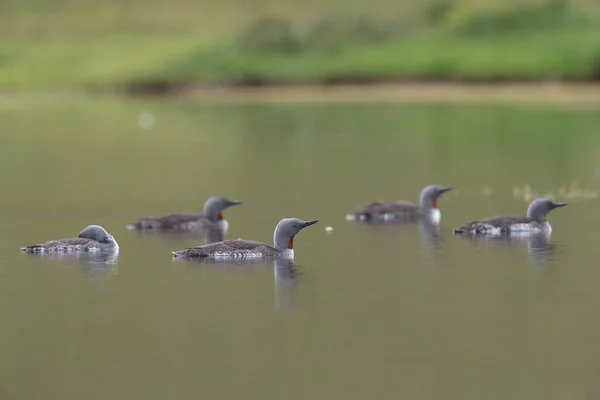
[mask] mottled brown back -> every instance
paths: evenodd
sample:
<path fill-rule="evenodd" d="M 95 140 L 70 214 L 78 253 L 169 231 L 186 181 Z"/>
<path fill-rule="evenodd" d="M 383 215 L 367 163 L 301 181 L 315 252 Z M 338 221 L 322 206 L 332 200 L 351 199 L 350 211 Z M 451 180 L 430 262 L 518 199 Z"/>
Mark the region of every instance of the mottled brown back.
<path fill-rule="evenodd" d="M 364 219 L 368 220 L 373 219 L 377 219 L 386 215 L 393 215 L 396 219 L 409 220 L 417 219 L 420 215 L 420 207 L 413 203 L 405 201 L 401 201 L 385 202 L 382 201 L 378 202 L 373 202 L 359 207 L 354 215 L 360 219 Z"/>
<path fill-rule="evenodd" d="M 454 233 L 463 233 L 467 232 L 480 233 L 486 230 L 490 227 L 499 228 L 502 233 L 507 233 L 509 230 L 511 225 L 516 224 L 523 224 L 532 222 L 531 218 L 519 216 L 497 216 L 478 221 L 473 221 L 465 224 L 458 228 L 454 229 Z"/>
<path fill-rule="evenodd" d="M 279 252 L 275 248 L 265 243 L 261 242 L 246 240 L 236 239 L 213 243 L 181 250 L 173 253 L 176 257 L 191 258 L 206 258 L 214 256 L 216 254 L 237 254 L 241 257 L 243 257 L 245 253 L 259 253 L 276 255 Z"/>
<path fill-rule="evenodd" d="M 187 228 L 190 223 L 197 223 L 201 224 L 208 221 L 205 216 L 195 213 L 172 213 L 170 214 L 166 214 L 159 217 L 151 217 L 142 219 L 131 225 L 135 229 L 170 229 Z"/>

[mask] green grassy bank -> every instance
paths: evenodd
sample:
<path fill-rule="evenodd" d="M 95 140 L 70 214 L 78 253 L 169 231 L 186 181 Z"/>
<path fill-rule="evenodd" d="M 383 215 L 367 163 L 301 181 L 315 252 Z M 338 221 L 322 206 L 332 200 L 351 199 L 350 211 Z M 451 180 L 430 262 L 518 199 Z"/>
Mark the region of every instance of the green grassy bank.
<path fill-rule="evenodd" d="M 205 0 L 201 1 L 131 0 L 98 2 L 90 0 L 10 0 L 0 3 L 0 89 L 15 89 L 141 86 L 164 87 L 173 84 L 202 83 L 304 83 L 406 80 L 600 80 L 600 3 L 593 0 L 408 0 L 404 1 L 372 0 L 368 3 L 339 0 L 306 1 L 301 4 L 292 0 Z"/>

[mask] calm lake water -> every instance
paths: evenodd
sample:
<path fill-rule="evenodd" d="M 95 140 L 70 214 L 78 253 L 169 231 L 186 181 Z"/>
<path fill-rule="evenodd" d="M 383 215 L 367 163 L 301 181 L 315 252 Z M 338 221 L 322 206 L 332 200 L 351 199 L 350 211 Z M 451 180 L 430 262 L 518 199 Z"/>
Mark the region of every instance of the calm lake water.
<path fill-rule="evenodd" d="M 600 397 L 600 228 L 600 111 L 558 106 L 474 104 L 280 104 L 210 105 L 181 100 L 130 100 L 104 98 L 34 102 L 0 109 L 0 393 L 2 399 L 325 399 L 594 399 Z M 272 241 L 273 226 L 283 217 L 321 220 L 295 237 L 297 267 L 294 271 L 263 265 L 210 265 L 172 261 L 170 251 L 203 243 L 202 237 L 142 235 L 125 229 L 136 218 L 175 211 L 201 211 L 205 198 L 217 194 L 245 201 L 225 213 L 231 225 L 227 237 Z M 525 214 L 530 196 L 549 193 L 571 205 L 549 214 L 554 230 L 550 240 L 473 241 L 451 235 L 451 228 L 472 219 L 501 214 Z M 366 226 L 346 221 L 343 216 L 363 202 L 385 199 L 417 200 L 422 187 L 433 182 L 457 188 L 441 198 L 442 224 L 438 234 L 417 226 Z M 117 259 L 103 260 L 54 259 L 21 254 L 18 247 L 57 238 L 73 237 L 87 224 L 101 224 L 113 235 L 122 247 Z"/>

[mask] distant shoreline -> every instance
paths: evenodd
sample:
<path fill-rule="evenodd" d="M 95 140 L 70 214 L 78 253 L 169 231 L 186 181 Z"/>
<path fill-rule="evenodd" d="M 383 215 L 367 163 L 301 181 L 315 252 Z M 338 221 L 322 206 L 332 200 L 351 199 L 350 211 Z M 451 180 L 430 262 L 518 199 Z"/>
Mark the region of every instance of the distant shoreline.
<path fill-rule="evenodd" d="M 487 102 L 547 104 L 551 103 L 600 108 L 600 82 L 568 82 L 556 81 L 534 82 L 471 83 L 459 82 L 412 82 L 322 85 L 314 84 L 297 84 L 250 86 L 222 86 L 203 84 L 186 84 L 164 91 L 129 91 L 122 88 L 64 89 L 53 89 L 25 91 L 0 90 L 0 110 L 7 105 L 31 101 L 43 103 L 64 99 L 89 99 L 113 96 L 135 99 L 182 99 L 205 103 L 311 103 L 326 102 L 337 103 L 400 102 L 433 103 Z"/>
<path fill-rule="evenodd" d="M 600 87 L 600 79 L 543 79 L 468 78 L 470 77 L 452 79 L 418 78 L 412 79 L 408 78 L 390 79 L 371 77 L 334 77 L 311 81 L 300 81 L 271 79 L 260 77 L 248 77 L 239 79 L 213 83 L 209 82 L 193 81 L 185 82 L 153 80 L 133 82 L 113 85 L 88 86 L 87 90 L 91 92 L 116 92 L 136 96 L 160 96 L 201 91 L 222 92 L 263 92 L 296 90 L 304 88 L 313 91 L 336 90 L 342 88 L 362 88 L 366 90 L 378 89 L 384 87 L 396 87 L 445 88 L 452 87 L 459 88 L 483 88 L 487 89 L 509 87 L 589 87 Z"/>
<path fill-rule="evenodd" d="M 184 98 L 206 102 L 357 102 L 398 101 L 417 102 L 461 102 L 465 101 L 552 102 L 600 103 L 600 82 L 562 82 L 554 81 L 532 82 L 496 82 L 492 83 L 456 82 L 433 82 L 411 81 L 403 82 L 356 84 L 287 84 L 256 86 L 219 86 L 200 84 L 184 85 L 159 96 Z M 151 96 L 155 93 L 133 92 L 125 91 L 125 94 L 140 97 Z"/>

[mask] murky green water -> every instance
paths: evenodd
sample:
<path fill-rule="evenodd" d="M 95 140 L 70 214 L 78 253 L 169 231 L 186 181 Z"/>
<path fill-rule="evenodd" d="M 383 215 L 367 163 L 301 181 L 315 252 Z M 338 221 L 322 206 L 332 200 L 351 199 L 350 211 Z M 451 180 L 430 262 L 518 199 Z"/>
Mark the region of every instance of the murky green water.
<path fill-rule="evenodd" d="M 600 396 L 600 264 L 600 212 L 595 194 L 600 191 L 600 113 L 596 110 L 516 105 L 296 104 L 278 105 L 200 105 L 182 101 L 131 101 L 108 99 L 60 101 L 0 110 L 0 399 L 189 399 L 193 398 L 302 399 L 591 399 Z M 229 237 L 271 241 L 273 228 L 282 216 L 322 220 L 296 237 L 296 273 L 274 273 L 273 265 L 235 266 L 174 263 L 169 251 L 202 243 L 202 238 L 135 234 L 124 227 L 137 218 L 172 211 L 200 211 L 205 198 L 216 193 L 245 201 L 225 214 L 230 223 Z M 536 194 L 550 193 L 572 204 L 549 215 L 554 229 L 550 241 L 471 241 L 450 235 L 452 227 L 469 220 L 501 213 L 526 213 L 526 185 Z M 441 198 L 442 226 L 439 236 L 415 226 L 365 227 L 345 221 L 344 215 L 363 202 L 381 199 L 417 200 L 422 186 L 431 183 L 453 185 L 457 190 Z M 59 260 L 19 254 L 19 246 L 76 234 L 91 222 L 105 226 L 122 247 L 114 263 L 92 263 L 75 259 Z M 139 128 L 139 117 L 150 111 L 156 120 L 151 129 Z"/>

